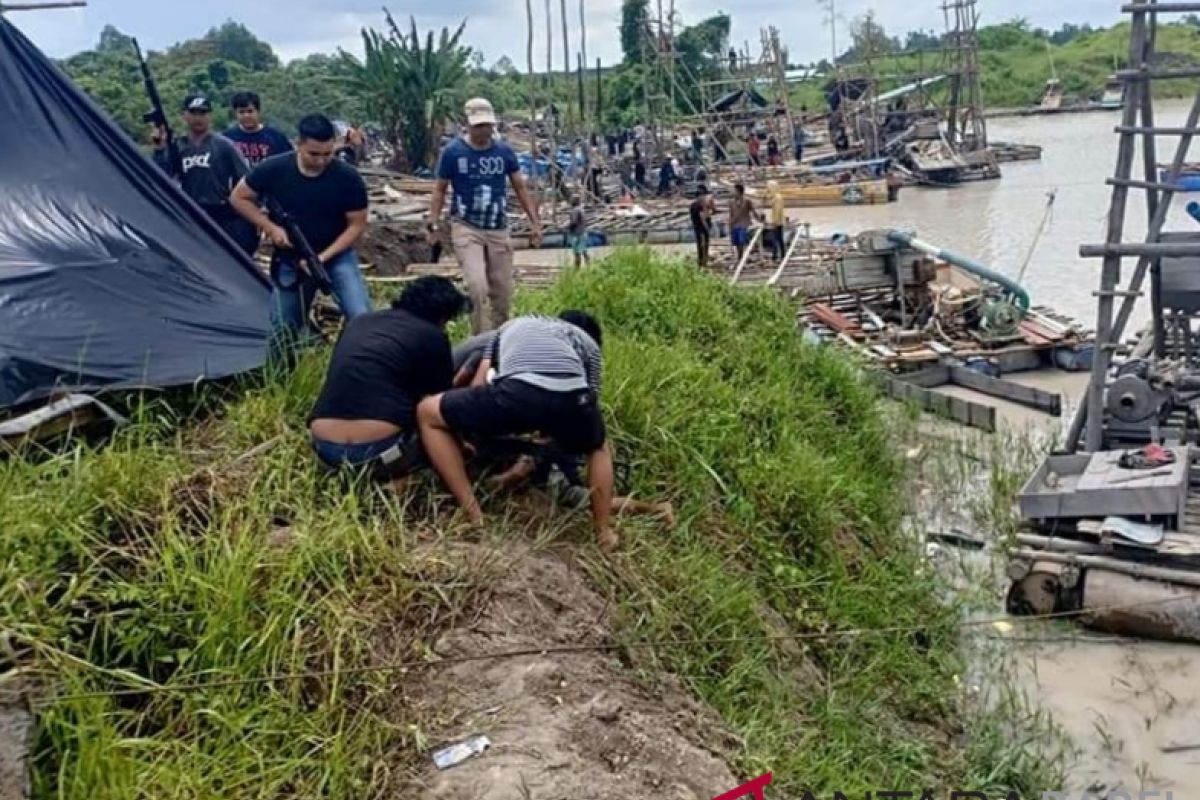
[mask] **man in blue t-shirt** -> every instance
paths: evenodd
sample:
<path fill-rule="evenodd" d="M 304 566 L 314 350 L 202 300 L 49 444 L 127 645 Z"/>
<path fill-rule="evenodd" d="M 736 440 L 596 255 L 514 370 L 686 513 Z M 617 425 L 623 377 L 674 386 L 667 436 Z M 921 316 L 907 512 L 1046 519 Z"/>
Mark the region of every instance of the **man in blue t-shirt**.
<path fill-rule="evenodd" d="M 272 156 L 292 151 L 293 145 L 285 134 L 273 127 L 264 125 L 261 118 L 261 101 L 259 95 L 253 92 L 244 91 L 234 94 L 230 102 L 238 123 L 226 131 L 223 135 L 233 142 L 235 147 L 252 167 Z"/>
<path fill-rule="evenodd" d="M 507 188 L 510 183 L 531 224 L 531 245 L 536 248 L 541 242 L 541 228 L 537 207 L 526 186 L 515 153 L 507 144 L 494 138 L 496 119 L 492 104 L 484 98 L 468 100 L 464 107 L 468 127 L 465 136 L 452 140 L 442 151 L 437 168 L 437 181 L 432 197 L 427 236 L 431 245 L 440 243 L 443 234 L 441 216 L 448 188 L 452 188 L 450 238 L 473 304 L 471 326 L 474 333 L 501 326 L 508 319 L 513 289 L 513 259 L 507 219 Z M 485 326 L 484 310 L 485 300 L 491 305 L 490 326 Z"/>

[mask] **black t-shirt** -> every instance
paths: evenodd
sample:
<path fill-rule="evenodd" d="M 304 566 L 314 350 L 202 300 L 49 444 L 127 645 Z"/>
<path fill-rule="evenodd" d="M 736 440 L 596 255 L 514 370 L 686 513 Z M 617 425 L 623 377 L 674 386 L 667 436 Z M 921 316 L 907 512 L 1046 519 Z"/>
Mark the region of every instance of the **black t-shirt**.
<path fill-rule="evenodd" d="M 403 310 L 389 309 L 359 316 L 348 324 L 335 347 L 323 389 L 308 420 L 326 418 L 351 420 L 368 419 L 390 422 L 409 432 L 415 431 L 415 407 L 423 397 L 449 390 L 453 379 L 450 341 L 442 329 Z"/>
<path fill-rule="evenodd" d="M 346 213 L 366 209 L 368 205 L 367 190 L 362 178 L 354 168 L 334 159 L 320 176 L 310 177 L 301 174 L 295 153 L 285 153 L 266 159 L 246 177 L 247 184 L 257 195 L 268 195 L 276 199 L 295 220 L 314 251 L 320 253 L 337 239 L 346 229 Z"/>

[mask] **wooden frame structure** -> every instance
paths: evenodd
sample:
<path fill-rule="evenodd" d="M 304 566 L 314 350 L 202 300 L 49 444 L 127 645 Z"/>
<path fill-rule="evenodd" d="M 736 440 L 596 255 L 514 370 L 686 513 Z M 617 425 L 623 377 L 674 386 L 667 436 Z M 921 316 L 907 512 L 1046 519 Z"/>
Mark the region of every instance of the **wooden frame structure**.
<path fill-rule="evenodd" d="M 1199 85 L 1184 127 L 1164 127 L 1155 124 L 1152 91 L 1153 81 L 1174 78 L 1200 78 L 1200 68 L 1160 68 L 1154 59 L 1158 14 L 1200 13 L 1200 3 L 1141 0 L 1122 6 L 1122 12 L 1131 15 L 1129 68 L 1116 73 L 1125 86 L 1122 123 L 1114 129 L 1120 135 L 1115 175 L 1105 181 L 1112 189 L 1105 243 L 1080 246 L 1080 257 L 1102 259 L 1096 332 L 1096 347 L 1088 390 L 1067 433 L 1065 445 L 1072 452 L 1081 445 L 1089 452 L 1103 447 L 1105 390 L 1109 369 L 1148 274 L 1155 355 L 1163 355 L 1164 315 L 1161 300 L 1161 260 L 1165 257 L 1200 257 L 1200 242 L 1165 241 L 1163 229 L 1177 188 L 1177 182 L 1200 122 L 1200 89 Z M 1144 191 L 1148 226 L 1143 243 L 1124 242 L 1126 211 L 1132 189 Z M 1178 137 L 1177 146 L 1165 180 L 1160 180 L 1157 158 L 1157 137 Z M 1137 137 L 1142 141 L 1143 178 L 1133 178 Z M 1129 257 L 1138 259 L 1126 285 L 1121 287 L 1122 259 Z"/>

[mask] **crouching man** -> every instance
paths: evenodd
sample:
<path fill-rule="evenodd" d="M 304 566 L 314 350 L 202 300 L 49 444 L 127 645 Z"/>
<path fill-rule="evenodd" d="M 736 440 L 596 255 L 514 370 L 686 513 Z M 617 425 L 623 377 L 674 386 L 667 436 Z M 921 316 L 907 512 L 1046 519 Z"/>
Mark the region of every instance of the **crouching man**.
<path fill-rule="evenodd" d="M 308 421 L 312 445 L 319 460 L 330 468 L 347 467 L 368 472 L 376 480 L 399 487 L 406 476 L 426 463 L 416 423 L 416 407 L 422 398 L 448 390 L 452 382 L 451 344 L 444 329 L 449 322 L 470 310 L 470 300 L 445 278 L 427 275 L 410 283 L 389 310 L 364 314 L 349 321 L 334 350 L 324 385 Z"/>
<path fill-rule="evenodd" d="M 599 545 L 603 551 L 612 551 L 619 542 L 609 523 L 613 497 L 613 465 L 599 404 L 602 368 L 600 326 L 591 316 L 579 311 L 567 311 L 560 318 L 526 317 L 511 320 L 494 333 L 471 386 L 424 399 L 417 410 L 422 442 L 432 464 L 473 523 L 482 523 L 482 513 L 468 477 L 459 438 L 476 441 L 507 435 L 543 433 L 567 454 L 586 456 L 591 508 Z"/>
<path fill-rule="evenodd" d="M 585 459 L 579 456 L 566 456 L 542 452 L 535 455 L 521 455 L 509 462 L 503 472 L 491 478 L 492 485 L 504 490 L 514 490 L 527 482 L 546 491 L 552 501 L 572 509 L 590 506 L 590 492 L 579 478 Z M 468 339 L 453 348 L 454 388 L 460 388 L 471 385 L 494 337 L 494 332 L 487 332 Z M 657 517 L 671 528 L 675 523 L 674 508 L 670 502 L 650 502 L 613 494 L 610 513 L 617 516 L 634 515 Z"/>

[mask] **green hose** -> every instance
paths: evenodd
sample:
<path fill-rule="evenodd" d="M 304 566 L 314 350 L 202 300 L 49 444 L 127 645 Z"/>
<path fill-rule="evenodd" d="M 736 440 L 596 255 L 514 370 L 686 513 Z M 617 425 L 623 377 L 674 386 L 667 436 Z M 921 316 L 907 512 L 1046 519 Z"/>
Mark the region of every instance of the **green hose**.
<path fill-rule="evenodd" d="M 919 239 L 913 235 L 900 230 L 890 230 L 887 238 L 894 243 L 906 246 L 947 262 L 983 279 L 999 285 L 1005 289 L 1024 318 L 1028 313 L 1031 303 L 1028 293 L 1019 283 L 974 259 L 951 251 L 945 250 Z"/>

